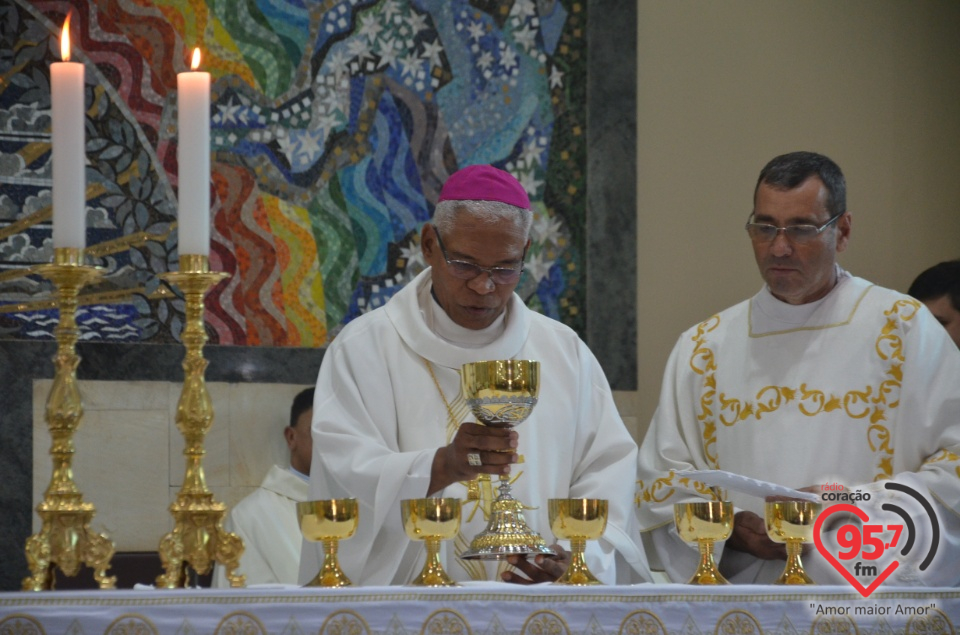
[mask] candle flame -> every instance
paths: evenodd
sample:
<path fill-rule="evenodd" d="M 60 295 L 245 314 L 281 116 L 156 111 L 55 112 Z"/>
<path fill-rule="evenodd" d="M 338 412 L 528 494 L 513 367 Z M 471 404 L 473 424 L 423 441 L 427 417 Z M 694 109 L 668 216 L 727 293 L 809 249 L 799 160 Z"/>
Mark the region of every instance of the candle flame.
<path fill-rule="evenodd" d="M 70 37 L 69 32 L 70 18 L 70 14 L 68 14 L 65 19 L 62 29 L 61 38 L 61 59 L 65 62 L 70 60 Z"/>
<path fill-rule="evenodd" d="M 191 70 L 194 71 L 198 69 L 200 62 L 200 51 L 199 47 L 196 47 L 193 52 L 191 66 Z"/>

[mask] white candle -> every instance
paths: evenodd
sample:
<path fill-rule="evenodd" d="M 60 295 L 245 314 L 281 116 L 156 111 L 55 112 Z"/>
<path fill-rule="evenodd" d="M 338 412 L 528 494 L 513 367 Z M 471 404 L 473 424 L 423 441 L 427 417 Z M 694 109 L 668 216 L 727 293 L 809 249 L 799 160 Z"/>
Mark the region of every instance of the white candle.
<path fill-rule="evenodd" d="M 178 229 L 179 251 L 181 255 L 209 255 L 210 231 L 210 73 L 195 71 L 199 64 L 199 49 L 194 49 L 192 71 L 178 74 L 178 174 L 179 196 Z"/>
<path fill-rule="evenodd" d="M 86 224 L 85 203 L 85 164 L 84 64 L 70 61 L 69 14 L 64 23 L 61 38 L 61 57 L 63 61 L 51 63 L 52 151 L 53 244 L 57 248 L 84 248 Z"/>

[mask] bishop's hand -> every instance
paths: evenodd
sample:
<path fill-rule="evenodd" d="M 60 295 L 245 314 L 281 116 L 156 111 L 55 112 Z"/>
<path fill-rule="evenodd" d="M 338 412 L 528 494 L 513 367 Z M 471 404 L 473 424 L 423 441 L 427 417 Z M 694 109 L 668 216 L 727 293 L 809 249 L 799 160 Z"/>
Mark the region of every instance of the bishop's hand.
<path fill-rule="evenodd" d="M 726 542 L 725 547 L 735 550 L 749 553 L 760 559 L 769 560 L 786 560 L 786 544 L 779 544 L 772 541 L 768 536 L 764 519 L 751 511 L 741 511 L 735 514 L 733 532 Z"/>
<path fill-rule="evenodd" d="M 468 422 L 460 424 L 455 436 L 449 445 L 438 449 L 434 456 L 431 472 L 431 479 L 427 494 L 429 496 L 456 482 L 472 480 L 481 474 L 500 475 L 509 474 L 511 465 L 519 460 L 516 451 L 518 444 L 518 434 L 510 428 L 494 427 Z"/>
<path fill-rule="evenodd" d="M 549 547 L 558 554 L 554 556 L 537 555 L 532 561 L 523 556 L 509 556 L 508 561 L 517 571 L 504 571 L 501 576 L 502 580 L 506 582 L 526 585 L 544 582 L 552 582 L 558 579 L 570 564 L 571 554 L 558 544 L 554 544 Z"/>

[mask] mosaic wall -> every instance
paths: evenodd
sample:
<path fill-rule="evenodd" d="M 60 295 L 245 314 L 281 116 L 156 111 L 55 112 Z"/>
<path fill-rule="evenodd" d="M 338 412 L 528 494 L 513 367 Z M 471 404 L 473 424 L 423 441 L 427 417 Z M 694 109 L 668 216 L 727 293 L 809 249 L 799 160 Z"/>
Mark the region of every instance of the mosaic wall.
<path fill-rule="evenodd" d="M 536 215 L 526 272 L 517 290 L 530 306 L 585 333 L 586 101 L 586 4 L 584 0 L 94 0 L 48 1 L 0 0 L 0 339 L 50 339 L 57 317 L 46 303 L 50 287 L 30 269 L 52 259 L 49 65 L 59 59 L 59 29 L 68 11 L 73 13 L 74 59 L 86 65 L 87 253 L 107 271 L 101 283 L 88 289 L 78 318 L 83 341 L 177 342 L 183 322 L 183 302 L 156 275 L 177 268 L 177 168 L 176 79 L 194 46 L 203 49 L 203 69 L 212 73 L 211 267 L 232 274 L 208 295 L 207 320 L 212 344 L 321 347 L 349 320 L 380 305 L 423 268 L 418 231 L 430 217 L 441 185 L 449 173 L 469 164 L 490 163 L 512 172 L 529 192 Z"/>

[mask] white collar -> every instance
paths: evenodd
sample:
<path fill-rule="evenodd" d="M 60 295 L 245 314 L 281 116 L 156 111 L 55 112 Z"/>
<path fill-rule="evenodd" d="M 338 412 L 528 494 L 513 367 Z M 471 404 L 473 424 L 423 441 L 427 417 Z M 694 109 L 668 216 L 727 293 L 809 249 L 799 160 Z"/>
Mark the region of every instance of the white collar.
<path fill-rule="evenodd" d="M 421 313 L 428 328 L 437 336 L 455 345 L 467 348 L 480 348 L 493 342 L 503 333 L 505 326 L 506 309 L 501 313 L 492 324 L 485 328 L 479 330 L 466 328 L 453 321 L 432 294 L 432 284 L 423 286 L 418 294 L 418 303 Z"/>
<path fill-rule="evenodd" d="M 456 333 L 448 333 L 444 330 L 434 331 L 435 326 L 429 323 L 427 313 L 434 313 L 433 302 L 430 295 L 431 281 L 431 271 L 428 267 L 412 281 L 403 287 L 383 308 L 404 343 L 417 354 L 437 365 L 458 370 L 464 363 L 488 359 L 509 359 L 519 354 L 526 340 L 530 327 L 532 311 L 527 308 L 516 293 L 512 294 L 502 319 L 481 333 L 478 340 L 470 346 L 452 341 L 446 337 L 453 335 L 453 339 L 458 339 Z M 444 313 L 440 309 L 436 314 Z M 491 333 L 485 333 L 492 328 Z"/>

